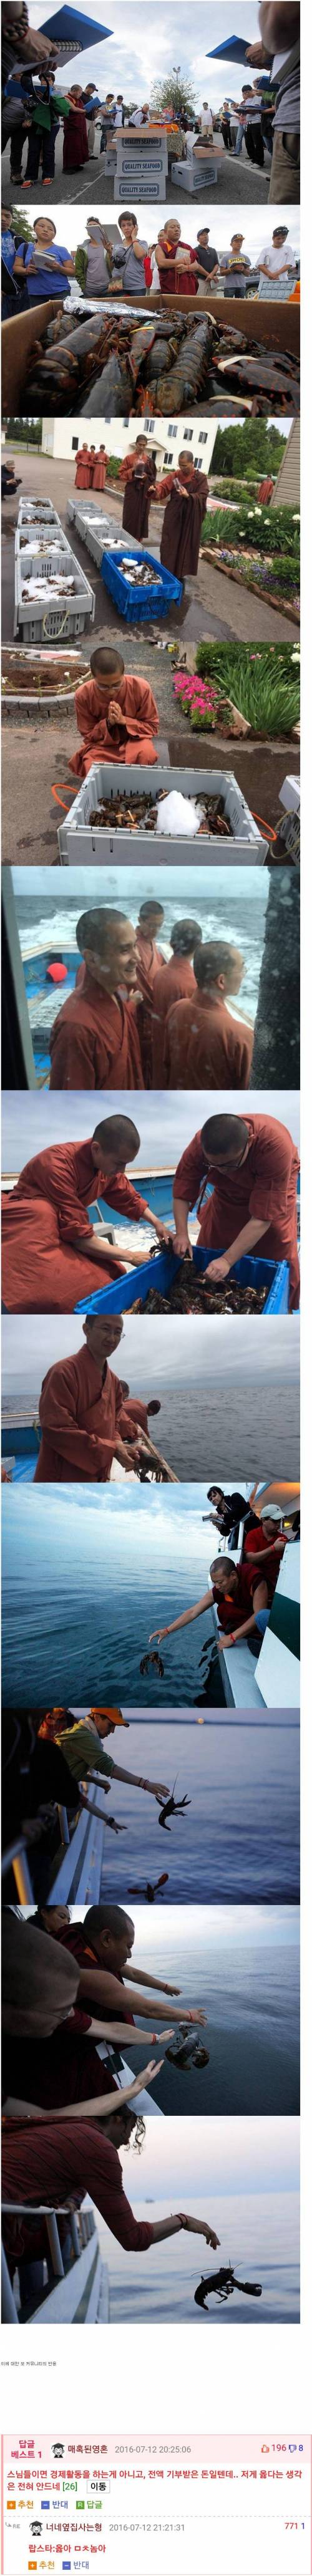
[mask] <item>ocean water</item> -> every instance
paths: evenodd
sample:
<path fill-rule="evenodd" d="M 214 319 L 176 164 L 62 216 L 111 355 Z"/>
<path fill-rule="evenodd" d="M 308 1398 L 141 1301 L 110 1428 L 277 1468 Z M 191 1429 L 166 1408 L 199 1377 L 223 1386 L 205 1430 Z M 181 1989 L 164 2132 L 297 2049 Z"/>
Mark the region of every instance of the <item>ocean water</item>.
<path fill-rule="evenodd" d="M 98 2217 L 97 2221 L 102 2257 L 108 2267 L 110 2322 L 194 2324 L 207 2332 L 213 2326 L 243 2325 L 293 2324 L 300 2318 L 300 2281 L 297 2239 L 298 2213 L 292 2195 L 282 2194 L 280 2204 L 264 2191 L 260 2199 L 247 2191 L 243 2202 L 230 2187 L 223 2197 L 212 2191 L 208 2179 L 205 2199 L 198 2200 L 188 2181 L 179 2198 L 171 2190 L 169 2158 L 167 2197 L 162 2200 L 137 2200 L 134 2175 L 135 2157 L 123 2158 L 124 2187 L 138 2218 L 151 2223 L 182 2206 L 196 2217 L 209 2216 L 220 2237 L 220 2251 L 215 2255 L 202 2239 L 179 2235 L 140 2254 L 125 2254 Z M 261 2300 L 253 2301 L 235 2291 L 224 2307 L 213 2294 L 206 2314 L 194 2304 L 194 2294 L 202 2274 L 208 2275 L 230 2260 L 238 2277 L 261 2282 Z"/>
<path fill-rule="evenodd" d="M 139 904 L 150 896 L 153 885 L 153 869 L 142 866 L 139 871 L 108 867 L 97 871 L 98 885 L 96 895 L 91 893 L 90 874 L 88 870 L 86 893 L 83 871 L 83 891 L 80 899 L 78 871 L 76 895 L 67 894 L 62 883 L 61 894 L 16 896 L 16 911 L 23 954 L 33 931 L 35 944 L 68 950 L 72 943 L 74 961 L 76 957 L 75 929 L 79 913 L 88 903 L 112 900 L 128 908 L 131 919 L 136 923 Z M 205 939 L 220 937 L 242 948 L 245 960 L 244 982 L 236 1005 L 238 1013 L 241 1006 L 254 1017 L 256 1013 L 268 887 L 265 872 L 255 906 L 252 894 L 244 889 L 237 895 L 231 885 L 223 893 L 221 884 L 217 896 L 197 895 L 192 900 L 194 916 Z M 159 943 L 167 956 L 170 952 L 170 936 L 173 923 L 189 914 L 190 898 L 183 885 L 173 896 L 168 895 L 166 881 L 158 897 L 164 904 L 165 919 Z M 62 997 L 51 990 L 39 1002 L 31 1002 L 31 1015 L 38 1027 L 51 1027 Z M 161 844 L 156 860 L 154 891 L 158 892 L 161 872 Z M 137 891 L 133 893 L 133 874 L 137 876 Z"/>
<path fill-rule="evenodd" d="M 290 2116 L 299 2112 L 299 1908 L 226 1907 L 159 1908 L 139 1912 L 131 1903 L 131 1913 L 135 1924 L 134 1965 L 167 1980 L 181 1991 L 181 2010 L 197 2005 L 207 2013 L 207 2029 L 198 2032 L 209 2051 L 209 2064 L 201 2069 L 181 2070 L 165 2056 L 153 2088 L 153 2098 L 167 2117 Z M 136 2053 L 136 2072 L 140 2072 L 146 2062 L 146 2041 Z M 157 2025 L 157 1995 L 155 1999 L 155 2029 Z M 161 2046 L 166 2049 L 165 2032 Z"/>
<path fill-rule="evenodd" d="M 234 1352 L 232 1385 L 227 1373 L 226 1390 L 220 1382 L 209 1384 L 209 1355 L 205 1388 L 192 1385 L 176 1388 L 172 1394 L 158 1388 L 162 1408 L 155 1424 L 151 1424 L 158 1447 L 179 1481 L 191 1482 L 216 1477 L 218 1482 L 249 1480 L 265 1474 L 268 1480 L 276 1475 L 276 1460 L 280 1475 L 297 1481 L 300 1469 L 299 1387 L 287 1377 L 279 1384 L 266 1383 L 263 1371 L 258 1383 L 250 1383 L 246 1353 L 246 1379 L 238 1387 L 234 1376 L 235 1356 Z M 9 1426 L 31 1424 L 38 1411 L 40 1370 L 34 1358 L 33 1379 L 27 1374 L 27 1394 L 10 1394 L 4 1400 L 3 1422 Z"/>
<path fill-rule="evenodd" d="M 147 1918 L 150 1910 L 143 1896 L 147 1878 L 154 1886 L 162 1870 L 169 1873 L 161 1905 L 297 1901 L 299 1897 L 299 1789 L 300 1743 L 299 1714 L 286 1727 L 282 1720 L 263 1726 L 262 1721 L 243 1722 L 233 1713 L 230 1720 L 191 1727 L 187 1720 L 165 1724 L 131 1723 L 126 1748 L 115 1753 L 135 1773 L 172 1787 L 177 1774 L 176 1799 L 187 1793 L 191 1803 L 183 1815 L 171 1818 L 169 1833 L 160 1827 L 157 1800 L 143 1792 L 113 1782 L 109 1802 L 104 1801 L 104 1817 L 110 1810 L 127 1831 L 116 1840 L 109 1830 L 105 1833 L 101 1898 L 127 1905 L 133 1885 L 140 1891 Z"/>
<path fill-rule="evenodd" d="M 204 1673 L 200 1661 L 204 1643 L 215 1636 L 210 1612 L 165 1640 L 162 1650 L 164 1681 L 152 1670 L 141 1676 L 140 1663 L 148 1647 L 149 1634 L 195 1603 L 208 1587 L 213 1535 L 202 1528 L 202 1515 L 207 1507 L 206 1485 L 184 1484 L 175 1489 L 117 1488 L 102 1493 L 96 1488 L 53 1487 L 46 1490 L 43 1510 L 41 1488 L 30 1485 L 3 1489 L 3 1696 L 6 1705 L 102 1705 L 160 1706 L 162 1693 L 167 1705 L 195 1705 Z"/>

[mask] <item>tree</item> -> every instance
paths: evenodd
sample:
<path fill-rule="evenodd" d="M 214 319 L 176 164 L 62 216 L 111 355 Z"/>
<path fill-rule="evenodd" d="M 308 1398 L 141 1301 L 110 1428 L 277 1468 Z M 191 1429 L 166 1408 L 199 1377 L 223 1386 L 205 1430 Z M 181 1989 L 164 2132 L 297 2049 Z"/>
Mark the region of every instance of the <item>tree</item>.
<path fill-rule="evenodd" d="M 22 240 L 29 244 L 33 237 L 33 226 L 30 226 L 28 220 L 26 212 L 19 207 L 11 206 L 11 228 L 18 236 L 19 240 Z"/>
<path fill-rule="evenodd" d="M 152 87 L 150 103 L 157 115 L 162 115 L 172 103 L 174 114 L 178 120 L 181 115 L 188 115 L 191 122 L 196 116 L 196 105 L 195 92 L 191 82 L 181 80 L 177 73 L 173 70 L 164 81 L 155 81 Z"/>
<path fill-rule="evenodd" d="M 42 420 L 38 418 L 31 418 L 10 416 L 6 424 L 6 443 L 32 444 L 38 448 L 41 446 L 42 428 Z"/>
<path fill-rule="evenodd" d="M 277 475 L 287 444 L 287 436 L 277 430 L 274 422 L 259 418 L 245 421 L 240 425 L 234 422 L 222 432 L 218 426 L 211 464 L 211 473 L 220 475 L 258 478 L 267 472 Z"/>

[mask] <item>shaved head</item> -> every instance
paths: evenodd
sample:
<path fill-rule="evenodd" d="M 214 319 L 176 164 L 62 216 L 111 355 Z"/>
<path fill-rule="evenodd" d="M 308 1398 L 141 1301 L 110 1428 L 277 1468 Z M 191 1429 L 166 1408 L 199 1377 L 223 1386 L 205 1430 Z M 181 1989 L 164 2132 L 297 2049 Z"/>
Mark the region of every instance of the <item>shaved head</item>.
<path fill-rule="evenodd" d="M 201 1132 L 201 1140 L 205 1156 L 208 1161 L 219 1163 L 239 1163 L 248 1145 L 248 1126 L 244 1120 L 234 1115 L 224 1114 L 210 1118 L 206 1123 Z"/>

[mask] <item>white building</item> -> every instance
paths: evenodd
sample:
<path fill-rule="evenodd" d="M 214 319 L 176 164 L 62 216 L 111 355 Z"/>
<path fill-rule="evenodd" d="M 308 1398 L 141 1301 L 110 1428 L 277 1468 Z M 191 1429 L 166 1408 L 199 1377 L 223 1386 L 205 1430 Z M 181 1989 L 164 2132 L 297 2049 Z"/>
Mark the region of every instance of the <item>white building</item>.
<path fill-rule="evenodd" d="M 207 419 L 206 425 L 184 414 L 176 419 L 146 418 L 142 422 L 119 418 L 84 421 L 82 417 L 42 418 L 42 452 L 55 460 L 74 460 L 78 448 L 90 431 L 90 442 L 98 447 L 104 439 L 108 451 L 122 459 L 140 432 L 148 438 L 159 473 L 173 465 L 184 444 L 191 447 L 195 464 L 209 471 L 217 432 L 217 421 Z"/>

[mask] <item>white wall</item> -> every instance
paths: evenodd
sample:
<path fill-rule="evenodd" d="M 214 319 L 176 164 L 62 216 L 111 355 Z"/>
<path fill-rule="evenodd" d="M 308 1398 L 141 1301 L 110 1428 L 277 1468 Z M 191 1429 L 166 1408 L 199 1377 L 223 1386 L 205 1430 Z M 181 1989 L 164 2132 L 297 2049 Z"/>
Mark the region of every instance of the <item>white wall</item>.
<path fill-rule="evenodd" d="M 144 419 L 144 432 L 156 454 L 157 465 L 160 471 L 164 463 L 172 465 L 185 443 L 191 445 L 194 458 L 208 471 L 216 438 L 216 421 L 211 419 L 204 424 L 184 414 L 176 420 L 158 418 Z M 70 418 L 44 418 L 42 426 L 42 452 L 56 459 L 70 460 L 75 458 L 77 446 L 82 443 L 85 432 L 85 425 L 81 416 Z M 92 442 L 99 445 L 105 432 L 105 442 L 109 450 L 122 458 L 140 433 L 139 423 L 113 419 L 103 422 L 101 417 L 96 430 L 96 420 L 92 420 Z"/>

